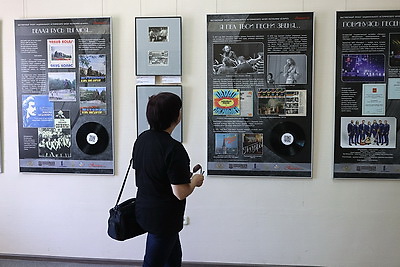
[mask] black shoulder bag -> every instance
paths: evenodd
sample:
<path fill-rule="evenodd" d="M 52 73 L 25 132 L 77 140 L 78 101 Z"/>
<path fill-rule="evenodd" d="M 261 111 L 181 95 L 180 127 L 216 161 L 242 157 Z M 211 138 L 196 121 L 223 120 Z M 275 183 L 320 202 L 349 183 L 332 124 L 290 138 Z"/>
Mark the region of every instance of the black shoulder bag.
<path fill-rule="evenodd" d="M 138 223 L 137 224 L 135 210 L 136 198 L 131 198 L 119 204 L 118 204 L 122 195 L 123 190 L 131 167 L 132 166 L 133 158 L 132 158 L 129 165 L 115 206 L 109 210 L 108 228 L 107 233 L 111 238 L 119 241 L 123 241 L 146 233 Z"/>

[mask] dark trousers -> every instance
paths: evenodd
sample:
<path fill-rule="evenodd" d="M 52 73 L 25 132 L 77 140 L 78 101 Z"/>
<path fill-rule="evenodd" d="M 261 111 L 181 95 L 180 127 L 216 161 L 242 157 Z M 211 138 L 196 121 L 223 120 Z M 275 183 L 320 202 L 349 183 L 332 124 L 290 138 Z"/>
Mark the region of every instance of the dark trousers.
<path fill-rule="evenodd" d="M 161 235 L 152 234 L 148 233 L 147 237 L 146 246 L 146 250 L 143 265 L 143 267 L 180 267 L 182 262 L 182 254 L 181 245 L 179 237 L 179 233 L 170 234 L 166 235 L 165 234 Z"/>

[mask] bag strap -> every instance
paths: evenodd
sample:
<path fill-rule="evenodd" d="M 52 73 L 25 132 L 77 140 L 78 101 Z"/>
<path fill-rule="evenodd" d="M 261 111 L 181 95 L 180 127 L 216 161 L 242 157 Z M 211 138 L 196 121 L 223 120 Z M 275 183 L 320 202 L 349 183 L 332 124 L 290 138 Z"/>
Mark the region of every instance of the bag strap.
<path fill-rule="evenodd" d="M 122 186 L 120 190 L 119 195 L 117 199 L 116 205 L 114 206 L 117 206 L 119 202 L 122 195 L 123 191 L 128 175 L 133 162 L 133 158 L 131 158 L 130 161 L 128 168 L 126 172 L 124 180 Z"/>

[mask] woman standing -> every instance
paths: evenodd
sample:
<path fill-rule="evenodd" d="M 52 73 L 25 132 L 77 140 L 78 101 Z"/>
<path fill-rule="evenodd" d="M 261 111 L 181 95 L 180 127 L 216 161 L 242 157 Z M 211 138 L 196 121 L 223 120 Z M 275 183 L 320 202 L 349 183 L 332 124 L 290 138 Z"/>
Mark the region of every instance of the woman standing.
<path fill-rule="evenodd" d="M 194 191 L 195 187 L 201 187 L 205 177 L 201 174 L 191 174 L 190 169 L 190 159 L 183 145 L 171 137 L 172 132 L 181 120 L 182 101 L 176 94 L 163 92 L 149 97 L 146 114 L 150 129 L 140 134 L 135 143 L 133 151 L 133 167 L 136 172 L 136 184 L 138 188 L 136 210 L 137 222 L 148 232 L 143 267 L 180 267 L 182 260 L 182 253 L 179 234 L 183 227 L 183 219 L 187 197 Z"/>
<path fill-rule="evenodd" d="M 288 58 L 285 65 L 284 66 L 283 75 L 286 79 L 286 84 L 293 84 L 297 83 L 297 80 L 300 75 L 300 74 L 296 65 L 296 63 L 293 58 Z"/>

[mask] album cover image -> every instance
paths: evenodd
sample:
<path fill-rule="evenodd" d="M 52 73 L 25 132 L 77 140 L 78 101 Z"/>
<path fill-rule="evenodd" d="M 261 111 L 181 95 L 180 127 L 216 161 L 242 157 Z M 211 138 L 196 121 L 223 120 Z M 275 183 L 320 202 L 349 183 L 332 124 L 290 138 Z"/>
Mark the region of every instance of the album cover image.
<path fill-rule="evenodd" d="M 277 88 L 271 89 L 267 88 L 261 88 L 257 90 L 258 104 L 258 114 L 260 115 L 275 116 L 280 115 L 284 115 L 285 113 L 285 89 L 281 88 Z"/>
<path fill-rule="evenodd" d="M 266 78 L 267 85 L 270 84 L 307 84 L 307 56 L 303 54 L 285 54 L 281 55 L 267 55 L 267 72 L 268 74 Z"/>
<path fill-rule="evenodd" d="M 395 117 L 341 117 L 341 130 L 340 143 L 342 148 L 354 148 L 358 149 L 369 148 L 379 148 L 383 149 L 390 148 L 396 148 L 397 130 L 396 132 L 397 125 L 397 121 Z"/>
<path fill-rule="evenodd" d="M 245 91 L 241 90 L 240 95 L 240 104 L 241 116 L 244 117 L 253 117 L 254 110 L 253 99 L 253 91 Z"/>
<path fill-rule="evenodd" d="M 263 154 L 263 134 L 261 133 L 246 133 L 244 134 L 243 135 L 243 146 L 242 152 L 244 156 L 262 156 Z"/>
<path fill-rule="evenodd" d="M 48 64 L 48 68 L 75 68 L 75 39 L 48 39 L 47 42 Z"/>
<path fill-rule="evenodd" d="M 164 27 L 148 27 L 148 32 L 149 42 L 168 42 L 169 40 L 169 28 L 166 26 L 162 26 Z"/>
<path fill-rule="evenodd" d="M 80 87 L 80 114 L 83 115 L 103 115 L 107 114 L 106 95 L 106 87 Z"/>
<path fill-rule="evenodd" d="M 53 114 L 54 110 L 54 106 L 53 102 L 49 101 L 49 95 L 22 95 L 22 123 L 24 128 L 29 128 L 50 127 L 54 127 L 54 116 Z"/>
<path fill-rule="evenodd" d="M 341 78 L 343 82 L 381 82 L 385 81 L 385 56 L 382 54 L 343 54 L 342 57 L 342 63 Z"/>
<path fill-rule="evenodd" d="M 79 56 L 79 63 L 80 81 L 81 83 L 92 82 L 105 82 L 106 78 L 106 54 L 84 54 Z"/>
<path fill-rule="evenodd" d="M 75 72 L 48 72 L 49 100 L 51 101 L 76 101 L 76 76 Z"/>
<path fill-rule="evenodd" d="M 163 51 L 148 51 L 148 60 L 149 58 L 148 65 L 151 66 L 165 66 L 169 65 L 169 51 L 165 50 L 161 50 Z"/>
<path fill-rule="evenodd" d="M 38 128 L 38 156 L 48 158 L 67 158 L 71 157 L 71 129 L 53 128 Z"/>
<path fill-rule="evenodd" d="M 240 90 L 238 89 L 214 89 L 213 92 L 213 115 L 231 115 L 236 116 L 241 115 L 240 98 Z"/>
<path fill-rule="evenodd" d="M 218 75 L 229 74 L 247 74 L 251 73 L 262 74 L 264 73 L 264 44 L 261 42 L 247 42 L 245 43 L 219 44 L 213 44 L 213 56 L 214 54 L 213 63 L 213 73 Z"/>
<path fill-rule="evenodd" d="M 71 129 L 70 118 L 70 111 L 68 110 L 63 110 L 59 109 L 61 110 L 55 110 L 54 113 L 54 128 L 67 129 Z"/>
<path fill-rule="evenodd" d="M 393 67 L 399 67 L 400 65 L 400 33 L 390 33 L 389 36 L 389 65 Z"/>
<path fill-rule="evenodd" d="M 236 133 L 216 133 L 215 136 L 215 154 L 228 155 L 237 155 L 238 153 L 238 134 Z"/>

